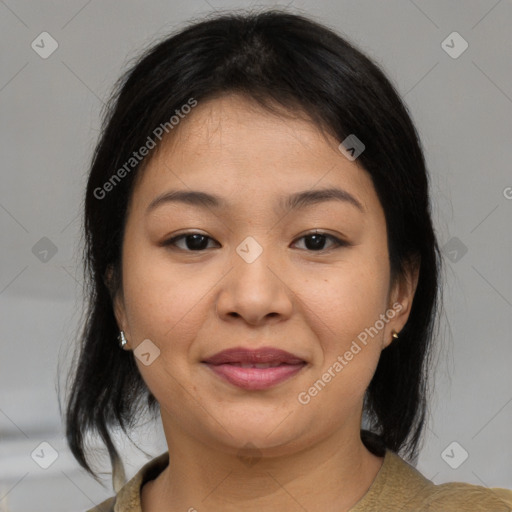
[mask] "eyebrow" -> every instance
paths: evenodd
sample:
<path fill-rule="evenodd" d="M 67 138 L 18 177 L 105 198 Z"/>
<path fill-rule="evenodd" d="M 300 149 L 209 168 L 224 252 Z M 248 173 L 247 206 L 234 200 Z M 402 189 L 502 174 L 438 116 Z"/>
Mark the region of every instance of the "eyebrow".
<path fill-rule="evenodd" d="M 283 198 L 282 196 L 279 204 L 280 208 L 286 211 L 296 210 L 307 207 L 311 205 L 334 200 L 339 201 L 353 205 L 362 212 L 365 210 L 361 202 L 348 192 L 342 189 L 336 188 L 324 188 L 326 189 L 310 190 L 295 193 Z M 227 204 L 225 200 L 219 196 L 200 191 L 190 190 L 171 190 L 160 195 L 153 199 L 147 208 L 146 212 L 147 214 L 163 204 L 177 202 L 205 208 L 225 208 Z"/>

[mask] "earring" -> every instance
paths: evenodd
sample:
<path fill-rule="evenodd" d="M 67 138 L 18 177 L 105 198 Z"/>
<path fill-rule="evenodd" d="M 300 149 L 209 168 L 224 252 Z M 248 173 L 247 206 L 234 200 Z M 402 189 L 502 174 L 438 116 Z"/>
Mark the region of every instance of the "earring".
<path fill-rule="evenodd" d="M 394 339 L 398 339 L 399 335 L 398 337 L 398 333 L 394 330 L 392 332 L 392 336 Z"/>
<path fill-rule="evenodd" d="M 127 344 L 127 340 L 123 331 L 120 331 L 120 333 L 118 337 L 118 339 L 120 347 L 124 349 L 125 345 Z"/>

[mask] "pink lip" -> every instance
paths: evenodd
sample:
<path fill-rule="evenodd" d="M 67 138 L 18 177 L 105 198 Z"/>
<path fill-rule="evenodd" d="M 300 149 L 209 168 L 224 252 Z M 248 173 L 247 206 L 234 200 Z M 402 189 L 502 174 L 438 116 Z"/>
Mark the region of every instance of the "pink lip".
<path fill-rule="evenodd" d="M 234 385 L 249 390 L 260 390 L 269 388 L 291 377 L 297 373 L 306 365 L 305 361 L 298 357 L 282 350 L 269 347 L 253 350 L 238 347 L 220 352 L 203 361 L 215 374 Z M 266 368 L 244 367 L 239 365 L 267 364 L 278 365 Z"/>

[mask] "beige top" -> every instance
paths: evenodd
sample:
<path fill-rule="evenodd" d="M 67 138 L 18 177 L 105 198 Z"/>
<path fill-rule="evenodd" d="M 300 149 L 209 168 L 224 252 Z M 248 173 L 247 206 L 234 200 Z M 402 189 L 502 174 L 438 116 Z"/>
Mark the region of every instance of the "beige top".
<path fill-rule="evenodd" d="M 424 477 L 417 470 L 391 451 L 387 450 L 385 455 L 383 464 L 367 493 L 355 505 L 349 512 L 512 512 L 512 489 L 492 488 L 457 482 L 437 485 Z M 168 451 L 145 464 L 136 475 L 123 486 L 116 497 L 110 498 L 88 512 L 142 512 L 140 497 L 142 486 L 148 481 L 156 478 L 161 471 L 168 465 L 169 457 Z"/>

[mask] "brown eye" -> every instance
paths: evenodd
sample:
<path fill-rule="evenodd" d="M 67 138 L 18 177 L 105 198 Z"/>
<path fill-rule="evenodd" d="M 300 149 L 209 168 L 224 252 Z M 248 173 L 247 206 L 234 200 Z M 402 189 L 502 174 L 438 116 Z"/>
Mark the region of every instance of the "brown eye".
<path fill-rule="evenodd" d="M 314 232 L 315 233 L 308 234 L 298 239 L 300 240 L 305 239 L 305 246 L 306 250 L 311 251 L 318 252 L 335 248 L 349 245 L 349 244 L 338 238 L 328 234 L 324 233 Z M 325 248 L 326 241 L 330 240 L 335 245 Z"/>
<path fill-rule="evenodd" d="M 212 238 L 202 234 L 198 233 L 186 233 L 172 238 L 162 244 L 165 246 L 175 246 L 182 250 L 187 251 L 193 252 L 202 251 L 208 248 L 208 242 L 213 240 Z M 178 242 L 181 242 L 184 241 L 184 244 L 178 245 Z"/>

